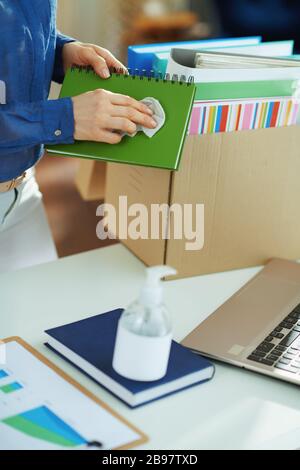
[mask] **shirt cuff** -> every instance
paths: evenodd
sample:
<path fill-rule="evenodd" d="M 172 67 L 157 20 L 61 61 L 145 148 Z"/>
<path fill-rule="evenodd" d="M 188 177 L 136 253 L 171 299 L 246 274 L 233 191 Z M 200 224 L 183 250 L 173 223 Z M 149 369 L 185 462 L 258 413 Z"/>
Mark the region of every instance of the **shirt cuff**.
<path fill-rule="evenodd" d="M 58 32 L 57 34 L 56 41 L 55 61 L 54 65 L 53 76 L 53 81 L 57 82 L 58 83 L 62 83 L 64 79 L 65 74 L 63 64 L 63 60 L 62 56 L 63 48 L 66 44 L 73 42 L 77 42 L 76 41 L 75 39 L 64 35 Z"/>
<path fill-rule="evenodd" d="M 44 103 L 43 108 L 43 117 L 44 135 L 43 142 L 50 145 L 63 144 L 70 144 L 74 143 L 74 137 L 75 127 L 74 118 L 73 103 L 71 98 L 64 98 L 56 100 L 49 100 Z"/>

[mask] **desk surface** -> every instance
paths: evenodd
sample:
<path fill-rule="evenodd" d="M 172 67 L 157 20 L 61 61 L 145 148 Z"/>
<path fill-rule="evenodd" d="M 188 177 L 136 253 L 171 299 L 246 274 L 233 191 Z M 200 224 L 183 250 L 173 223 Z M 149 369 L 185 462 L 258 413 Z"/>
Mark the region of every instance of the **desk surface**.
<path fill-rule="evenodd" d="M 144 277 L 144 265 L 121 245 L 110 247 L 63 259 L 56 262 L 0 276 L 0 337 L 21 336 L 77 380 L 121 414 L 143 430 L 151 438 L 145 449 L 243 449 L 270 448 L 291 449 L 300 447 L 300 404 L 298 387 L 222 364 L 217 364 L 216 375 L 213 381 L 132 411 L 96 384 L 47 349 L 43 344 L 43 330 L 75 321 L 113 309 L 126 306 L 137 296 Z M 253 276 L 259 269 L 250 269 L 175 281 L 165 283 L 166 302 L 173 316 L 175 340 L 180 341 L 194 328 Z"/>

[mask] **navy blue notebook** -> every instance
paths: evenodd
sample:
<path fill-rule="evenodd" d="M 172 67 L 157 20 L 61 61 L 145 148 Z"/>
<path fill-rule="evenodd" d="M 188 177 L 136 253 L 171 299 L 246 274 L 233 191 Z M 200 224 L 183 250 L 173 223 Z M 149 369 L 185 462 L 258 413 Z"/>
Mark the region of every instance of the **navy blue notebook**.
<path fill-rule="evenodd" d="M 162 380 L 154 382 L 141 382 L 129 380 L 116 373 L 112 367 L 112 362 L 118 322 L 123 310 L 120 309 L 67 325 L 46 331 L 47 337 L 47 346 L 66 359 L 132 408 L 136 407 L 198 384 L 207 381 L 214 376 L 214 367 L 211 363 L 177 343 L 173 341 L 167 374 Z"/>

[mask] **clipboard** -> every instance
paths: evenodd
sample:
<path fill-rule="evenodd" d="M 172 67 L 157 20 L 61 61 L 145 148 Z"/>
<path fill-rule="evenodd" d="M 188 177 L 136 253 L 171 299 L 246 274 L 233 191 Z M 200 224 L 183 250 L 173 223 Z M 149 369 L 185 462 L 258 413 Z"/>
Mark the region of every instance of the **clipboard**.
<path fill-rule="evenodd" d="M 147 436 L 137 428 L 122 417 L 111 408 L 64 372 L 44 356 L 19 337 L 11 337 L 0 341 L 0 345 L 7 344 L 15 342 L 32 355 L 46 367 L 56 374 L 60 378 L 70 385 L 87 398 L 107 412 L 119 422 L 123 424 L 137 435 L 136 439 L 122 446 L 113 448 L 110 450 L 125 450 L 132 449 L 145 443 L 149 440 Z"/>

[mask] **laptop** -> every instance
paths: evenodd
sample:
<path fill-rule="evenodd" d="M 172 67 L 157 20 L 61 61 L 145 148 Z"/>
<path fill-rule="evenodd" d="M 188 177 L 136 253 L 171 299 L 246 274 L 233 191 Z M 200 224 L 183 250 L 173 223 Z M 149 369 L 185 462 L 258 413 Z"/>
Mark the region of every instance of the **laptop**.
<path fill-rule="evenodd" d="M 205 356 L 278 379 L 300 385 L 300 264 L 286 260 L 274 259 L 256 276 L 183 340 L 182 344 L 192 350 Z"/>

